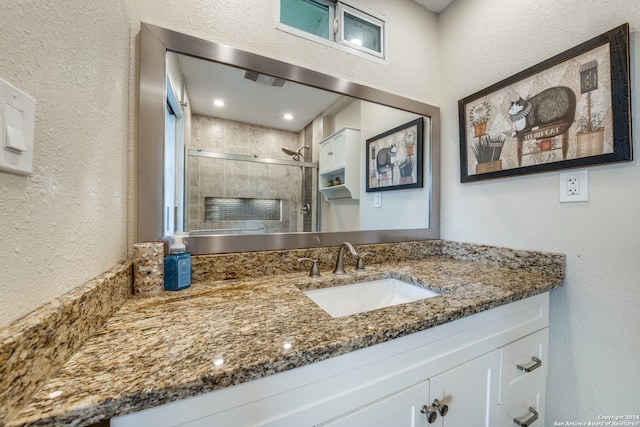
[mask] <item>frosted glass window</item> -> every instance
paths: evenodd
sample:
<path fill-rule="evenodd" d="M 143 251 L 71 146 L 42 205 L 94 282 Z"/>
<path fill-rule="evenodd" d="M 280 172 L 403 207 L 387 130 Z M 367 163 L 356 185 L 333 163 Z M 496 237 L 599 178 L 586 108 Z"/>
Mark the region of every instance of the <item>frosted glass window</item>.
<path fill-rule="evenodd" d="M 341 42 L 349 44 L 353 48 L 382 56 L 383 52 L 383 36 L 384 22 L 352 8 L 340 4 L 339 8 L 342 19 L 342 33 Z"/>

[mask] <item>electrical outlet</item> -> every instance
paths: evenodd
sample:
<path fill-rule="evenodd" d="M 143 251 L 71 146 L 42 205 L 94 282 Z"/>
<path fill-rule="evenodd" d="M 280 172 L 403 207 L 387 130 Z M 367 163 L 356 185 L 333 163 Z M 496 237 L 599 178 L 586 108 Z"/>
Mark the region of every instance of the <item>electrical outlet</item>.
<path fill-rule="evenodd" d="M 587 201 L 589 200 L 588 187 L 588 170 L 582 170 L 580 171 L 575 171 L 563 173 L 560 173 L 560 202 L 576 202 Z"/>
<path fill-rule="evenodd" d="M 578 196 L 580 193 L 580 183 L 579 178 L 575 177 L 571 177 L 567 179 L 567 195 L 572 196 Z"/>

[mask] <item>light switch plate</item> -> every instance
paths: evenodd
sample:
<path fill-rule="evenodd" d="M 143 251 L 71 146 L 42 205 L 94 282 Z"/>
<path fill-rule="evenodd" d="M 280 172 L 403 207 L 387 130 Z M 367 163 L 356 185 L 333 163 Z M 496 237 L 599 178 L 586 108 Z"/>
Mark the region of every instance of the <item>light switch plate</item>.
<path fill-rule="evenodd" d="M 374 194 L 374 208 L 381 208 L 381 193 L 379 192 L 375 193 Z"/>
<path fill-rule="evenodd" d="M 564 173 L 560 173 L 560 203 L 569 202 L 578 202 L 589 201 L 588 176 L 588 170 L 580 170 L 578 171 L 573 171 Z"/>
<path fill-rule="evenodd" d="M 33 146 L 35 119 L 35 100 L 31 97 L 0 78 L 0 170 L 27 175 L 32 174 Z"/>

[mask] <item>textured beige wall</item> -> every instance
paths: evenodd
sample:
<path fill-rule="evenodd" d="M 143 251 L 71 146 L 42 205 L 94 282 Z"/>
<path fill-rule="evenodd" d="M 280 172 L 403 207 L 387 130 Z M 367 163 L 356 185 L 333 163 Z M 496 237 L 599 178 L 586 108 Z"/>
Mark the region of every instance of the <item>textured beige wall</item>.
<path fill-rule="evenodd" d="M 124 1 L 70 3 L 62 0 L 46 1 L 28 0 L 3 4 L 0 16 L 0 77 L 36 98 L 35 150 L 32 176 L 22 176 L 0 171 L 0 257 L 2 268 L 0 275 L 0 326 L 3 326 L 112 267 L 126 258 L 127 184 L 127 147 L 129 24 Z"/>
<path fill-rule="evenodd" d="M 568 255 L 566 287 L 551 292 L 550 343 L 546 425 L 567 421 L 596 422 L 598 415 L 637 414 L 640 400 L 638 357 L 640 353 L 639 325 L 640 229 L 637 218 L 640 211 L 640 167 L 637 162 L 589 168 L 589 203 L 559 204 L 559 172 L 554 172 L 460 185 L 458 136 L 457 101 L 530 66 L 629 21 L 631 29 L 633 123 L 637 143 L 639 116 L 638 64 L 640 17 L 640 3 L 636 0 L 596 1 L 578 0 L 544 0 L 509 2 L 501 0 L 457 0 L 439 18 L 442 49 L 442 142 L 442 236 L 448 239 L 562 252 Z"/>

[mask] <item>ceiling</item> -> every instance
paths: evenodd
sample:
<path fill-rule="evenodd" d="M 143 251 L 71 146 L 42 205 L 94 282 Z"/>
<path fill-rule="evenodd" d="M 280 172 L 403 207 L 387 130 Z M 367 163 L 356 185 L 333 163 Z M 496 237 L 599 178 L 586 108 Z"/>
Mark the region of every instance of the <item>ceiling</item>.
<path fill-rule="evenodd" d="M 429 10 L 435 13 L 439 13 L 451 4 L 455 0 L 413 0 L 423 6 Z"/>
<path fill-rule="evenodd" d="M 246 76 L 246 70 L 178 54 L 178 60 L 188 94 L 192 113 L 298 132 L 343 96 L 333 93 L 287 81 L 274 82 L 274 78 L 263 74 Z M 222 99 L 226 104 L 222 107 L 217 107 L 212 103 L 216 99 Z M 283 119 L 284 113 L 290 113 L 293 117 L 289 120 Z"/>

